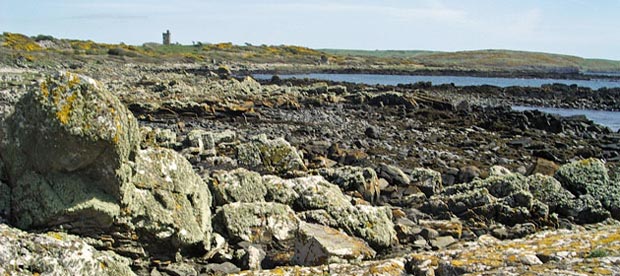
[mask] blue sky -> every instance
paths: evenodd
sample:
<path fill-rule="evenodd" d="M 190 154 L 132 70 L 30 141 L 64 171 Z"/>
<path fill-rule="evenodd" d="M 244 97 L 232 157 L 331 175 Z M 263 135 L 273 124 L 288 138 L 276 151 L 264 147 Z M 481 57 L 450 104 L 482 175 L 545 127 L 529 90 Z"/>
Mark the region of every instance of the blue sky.
<path fill-rule="evenodd" d="M 0 0 L 0 31 L 21 32 L 29 35 L 44 34 L 65 38 L 91 39 L 100 42 L 136 44 L 161 41 L 161 32 L 171 29 L 173 42 L 189 44 L 193 41 L 299 45 L 317 48 L 379 49 L 416 49 L 450 51 L 482 49 L 508 49 L 562 53 L 588 57 L 620 60 L 620 0 L 520 0 L 423 0 L 419 1 L 405 0 L 370 1 L 366 0 L 307 0 L 295 1 L 273 0 L 182 1 L 160 0 L 96 0 L 86 1 L 80 0 L 56 1 Z"/>

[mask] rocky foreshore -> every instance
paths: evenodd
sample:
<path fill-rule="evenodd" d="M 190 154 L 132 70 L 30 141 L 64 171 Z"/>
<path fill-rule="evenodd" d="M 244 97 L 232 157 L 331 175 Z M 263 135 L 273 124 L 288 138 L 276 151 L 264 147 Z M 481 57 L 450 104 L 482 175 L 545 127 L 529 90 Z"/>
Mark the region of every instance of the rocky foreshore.
<path fill-rule="evenodd" d="M 620 135 L 583 118 L 564 118 L 533 111 L 520 112 L 461 97 L 452 89 L 370 86 L 316 82 L 294 83 L 260 83 L 250 78 L 234 79 L 226 69 L 193 74 L 191 70 L 163 70 L 150 65 L 110 66 L 103 64 L 70 71 L 0 70 L 0 275 L 217 275 L 233 273 L 244 275 L 459 275 L 463 274 L 514 275 L 529 273 L 549 275 L 612 275 L 620 273 Z"/>

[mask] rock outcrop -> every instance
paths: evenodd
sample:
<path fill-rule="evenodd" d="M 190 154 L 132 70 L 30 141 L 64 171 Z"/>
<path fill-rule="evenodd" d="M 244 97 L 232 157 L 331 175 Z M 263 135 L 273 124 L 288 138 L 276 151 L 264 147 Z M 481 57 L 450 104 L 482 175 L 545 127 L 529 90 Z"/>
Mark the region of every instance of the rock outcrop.
<path fill-rule="evenodd" d="M 2 134 L 3 138 L 0 154 L 6 166 L 12 200 L 11 215 L 15 224 L 22 228 L 38 228 L 68 225 L 73 232 L 99 231 L 109 227 L 120 213 L 119 205 L 122 198 L 122 186 L 132 180 L 132 170 L 130 164 L 140 141 L 140 135 L 135 118 L 114 95 L 103 89 L 103 85 L 89 78 L 65 71 L 40 83 L 40 87 L 26 94 L 17 105 L 13 114 L 3 122 Z"/>
<path fill-rule="evenodd" d="M 157 148 L 139 149 L 141 136 L 135 118 L 116 97 L 104 89 L 102 84 L 87 77 L 66 72 L 42 81 L 40 87 L 26 94 L 18 103 L 14 113 L 1 123 L 3 140 L 0 146 L 0 156 L 6 169 L 10 201 L 2 200 L 4 212 L 6 202 L 10 202 L 10 218 L 15 225 L 23 229 L 51 228 L 64 229 L 72 233 L 96 237 L 118 231 L 126 233 L 130 241 L 138 242 L 137 247 L 145 249 L 147 255 L 172 256 L 179 249 L 200 244 L 208 249 L 211 230 L 211 197 L 208 187 L 194 171 L 188 161 L 171 149 Z M 3 183 L 1 196 L 7 197 L 7 190 Z"/>
<path fill-rule="evenodd" d="M 5 275 L 109 275 L 120 276 L 135 275 L 130 268 L 131 260 L 117 255 L 109 251 L 99 251 L 87 244 L 79 237 L 57 232 L 49 232 L 41 234 L 31 234 L 0 223 L 0 274 Z"/>

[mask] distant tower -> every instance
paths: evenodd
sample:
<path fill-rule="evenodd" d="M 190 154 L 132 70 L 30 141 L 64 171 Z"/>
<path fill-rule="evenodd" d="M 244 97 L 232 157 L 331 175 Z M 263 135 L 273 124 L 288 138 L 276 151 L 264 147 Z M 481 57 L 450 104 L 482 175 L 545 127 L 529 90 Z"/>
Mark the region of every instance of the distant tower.
<path fill-rule="evenodd" d="M 163 45 L 170 45 L 171 38 L 171 34 L 169 30 L 168 30 L 164 33 L 162 33 L 163 39 Z"/>

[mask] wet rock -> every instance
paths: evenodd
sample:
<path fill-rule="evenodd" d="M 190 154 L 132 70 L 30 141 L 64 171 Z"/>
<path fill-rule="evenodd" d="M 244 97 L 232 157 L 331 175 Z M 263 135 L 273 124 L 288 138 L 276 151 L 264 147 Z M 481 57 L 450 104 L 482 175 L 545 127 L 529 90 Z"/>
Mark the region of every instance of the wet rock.
<path fill-rule="evenodd" d="M 83 241 L 79 237 L 57 232 L 51 232 L 40 234 L 27 233 L 0 223 L 0 272 L 4 275 L 35 275 L 39 274 L 50 275 L 135 275 L 130 268 L 131 260 L 119 256 L 109 251 L 98 251 Z"/>
<path fill-rule="evenodd" d="M 222 206 L 216 213 L 214 220 L 214 226 L 218 232 L 227 237 L 231 241 L 245 241 L 253 243 L 268 244 L 272 242 L 285 242 L 293 239 L 299 227 L 299 221 L 294 212 L 289 206 L 277 203 L 269 202 L 264 202 L 246 203 L 236 202 Z"/>
<path fill-rule="evenodd" d="M 358 262 L 362 260 L 374 258 L 376 254 L 374 250 L 367 245 L 363 240 L 351 237 L 334 229 L 320 225 L 307 223 L 303 223 L 300 228 L 295 244 L 295 253 L 293 257 L 293 263 L 306 266 L 312 266 L 351 261 Z"/>
<path fill-rule="evenodd" d="M 211 177 L 207 181 L 216 203 L 216 206 L 221 206 L 229 203 L 238 202 L 258 202 L 265 201 L 265 197 L 267 193 L 267 189 L 262 179 L 260 174 L 248 170 L 243 168 L 239 168 L 232 171 L 217 171 L 211 174 Z"/>
<path fill-rule="evenodd" d="M 378 172 L 378 176 L 384 178 L 389 182 L 394 185 L 405 186 L 409 185 L 410 181 L 409 177 L 399 168 L 395 166 L 389 165 L 383 163 L 379 165 Z"/>
<path fill-rule="evenodd" d="M 141 150 L 137 153 L 134 168 L 136 172 L 131 183 L 126 184 L 123 188 L 124 194 L 121 205 L 123 209 L 121 216 L 117 219 L 117 223 L 138 233 L 139 241 L 145 244 L 151 254 L 169 256 L 179 249 L 190 247 L 210 240 L 211 230 L 211 206 L 212 198 L 207 185 L 192 169 L 191 164 L 179 154 L 171 150 L 163 148 L 155 148 L 153 149 Z M 204 246 L 208 249 L 208 243 Z"/>
<path fill-rule="evenodd" d="M 119 205 L 122 195 L 122 186 L 131 180 L 132 172 L 129 162 L 140 143 L 140 134 L 135 118 L 115 96 L 103 89 L 103 85 L 90 78 L 67 72 L 48 78 L 40 84 L 39 88 L 29 92 L 18 103 L 13 114 L 3 122 L 1 133 L 4 138 L 0 152 L 1 157 L 4 161 L 12 193 L 12 213 L 15 225 L 21 228 L 53 227 L 62 224 L 71 224 L 73 233 L 84 233 L 108 228 L 120 213 Z"/>
<path fill-rule="evenodd" d="M 620 218 L 620 183 L 615 183 L 610 180 L 607 169 L 602 161 L 595 159 L 586 159 L 561 166 L 556 173 L 554 177 L 560 181 L 560 183 L 575 195 L 590 195 L 594 198 L 601 201 L 604 207 L 610 211 L 614 218 Z"/>
<path fill-rule="evenodd" d="M 442 190 L 442 175 L 438 172 L 430 169 L 422 168 L 414 168 L 409 176 L 411 185 L 418 187 L 427 197 L 440 193 Z"/>
<path fill-rule="evenodd" d="M 259 135 L 250 139 L 250 142 L 237 146 L 237 158 L 240 165 L 260 172 L 281 174 L 285 174 L 291 171 L 302 170 L 306 170 L 304 163 L 298 151 L 282 138 L 271 140 L 267 139 L 266 135 Z"/>
<path fill-rule="evenodd" d="M 338 185 L 343 191 L 358 191 L 365 197 L 363 198 L 371 202 L 375 202 L 380 194 L 379 181 L 377 174 L 372 168 L 366 168 L 350 166 L 344 166 L 337 168 L 332 168 L 320 169 L 318 172 L 327 180 L 331 183 Z"/>

